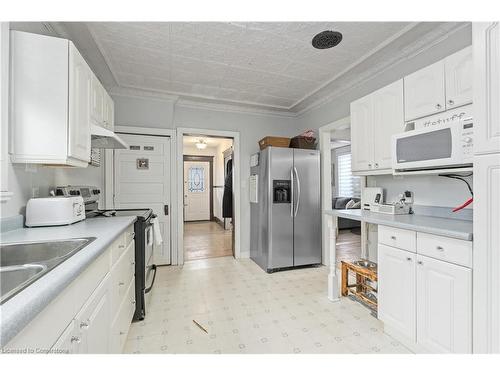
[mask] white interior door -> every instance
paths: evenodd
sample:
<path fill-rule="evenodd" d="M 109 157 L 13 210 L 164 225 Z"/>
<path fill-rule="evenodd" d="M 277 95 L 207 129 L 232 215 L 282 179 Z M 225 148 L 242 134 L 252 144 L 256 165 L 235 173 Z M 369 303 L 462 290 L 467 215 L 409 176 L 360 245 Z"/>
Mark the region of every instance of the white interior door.
<path fill-rule="evenodd" d="M 170 196 L 171 173 L 170 162 L 170 138 L 162 136 L 153 136 L 122 134 L 121 136 L 129 145 L 129 149 L 123 150 L 114 150 L 114 208 L 151 208 L 158 217 L 163 241 L 162 245 L 155 245 L 153 255 L 155 264 L 163 265 L 171 263 L 171 247 Z"/>
<path fill-rule="evenodd" d="M 210 177 L 210 163 L 206 161 L 184 161 L 184 221 L 197 221 L 210 220 L 210 188 L 211 184 Z"/>

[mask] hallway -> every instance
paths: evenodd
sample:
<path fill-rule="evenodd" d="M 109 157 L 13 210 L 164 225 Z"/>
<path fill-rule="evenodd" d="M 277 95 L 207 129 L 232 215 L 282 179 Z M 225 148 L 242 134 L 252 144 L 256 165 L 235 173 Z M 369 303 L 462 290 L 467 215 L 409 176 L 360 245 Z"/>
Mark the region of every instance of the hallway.
<path fill-rule="evenodd" d="M 226 256 L 232 256 L 232 234 L 231 230 L 224 230 L 217 222 L 206 221 L 200 222 L 184 222 L 184 256 L 185 261 Z"/>

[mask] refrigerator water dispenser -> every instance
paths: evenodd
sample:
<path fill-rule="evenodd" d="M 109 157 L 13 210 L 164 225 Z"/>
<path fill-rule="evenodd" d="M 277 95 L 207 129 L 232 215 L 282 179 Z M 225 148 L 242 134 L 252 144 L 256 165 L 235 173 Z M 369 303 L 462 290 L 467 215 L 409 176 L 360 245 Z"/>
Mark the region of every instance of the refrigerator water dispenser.
<path fill-rule="evenodd" d="M 291 203 L 291 181 L 289 180 L 273 180 L 273 203 L 277 204 L 280 203 Z"/>

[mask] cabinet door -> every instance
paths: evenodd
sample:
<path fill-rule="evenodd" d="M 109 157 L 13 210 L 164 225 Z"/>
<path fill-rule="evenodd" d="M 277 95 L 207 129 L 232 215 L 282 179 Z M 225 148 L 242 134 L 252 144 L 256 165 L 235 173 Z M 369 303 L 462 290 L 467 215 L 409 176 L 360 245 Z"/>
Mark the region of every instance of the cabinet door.
<path fill-rule="evenodd" d="M 82 338 L 76 324 L 75 320 L 73 319 L 66 329 L 63 332 L 51 349 L 51 353 L 56 354 L 75 354 L 81 351 Z"/>
<path fill-rule="evenodd" d="M 367 171 L 373 168 L 373 115 L 372 96 L 370 95 L 351 103 L 351 139 L 352 161 L 352 171 Z"/>
<path fill-rule="evenodd" d="M 419 255 L 417 255 L 417 344 L 432 353 L 470 353 L 472 349 L 472 276 L 471 269 Z"/>
<path fill-rule="evenodd" d="M 106 92 L 104 92 L 104 126 L 110 130 L 114 130 L 114 104 L 112 99 L 110 95 Z"/>
<path fill-rule="evenodd" d="M 104 90 L 101 84 L 93 72 L 92 74 L 91 85 L 91 117 L 94 122 L 98 125 L 102 126 L 104 119 Z"/>
<path fill-rule="evenodd" d="M 474 156 L 474 232 L 473 257 L 474 271 L 473 275 L 474 299 L 474 310 L 473 314 L 474 324 L 474 353 L 500 353 L 500 293 L 498 287 L 500 283 L 500 193 L 500 154 Z"/>
<path fill-rule="evenodd" d="M 448 56 L 445 60 L 446 101 L 446 109 L 450 109 L 471 103 L 472 99 L 473 66 L 472 59 L 472 47 L 468 47 L 452 55 Z"/>
<path fill-rule="evenodd" d="M 81 331 L 82 343 L 82 352 L 87 353 L 109 353 L 109 337 L 111 322 L 110 309 L 109 276 L 106 277 L 94 292 L 75 319 Z"/>
<path fill-rule="evenodd" d="M 408 121 L 443 111 L 445 110 L 445 88 L 444 65 L 444 59 L 438 62 L 409 75 L 404 78 L 405 120 Z"/>
<path fill-rule="evenodd" d="M 68 129 L 69 133 L 68 140 L 68 156 L 84 161 L 89 162 L 90 158 L 91 139 L 90 132 L 90 100 L 91 78 L 91 71 L 84 59 L 72 43 L 69 43 L 69 120 Z"/>
<path fill-rule="evenodd" d="M 500 25 L 497 21 L 492 23 L 473 23 L 473 51 L 474 87 L 473 91 L 474 109 L 474 150 L 476 154 L 500 152 Z"/>
<path fill-rule="evenodd" d="M 415 314 L 416 309 L 415 286 L 416 279 L 415 274 L 415 262 L 416 254 L 384 245 L 380 244 L 378 246 L 378 317 L 388 326 L 396 330 L 410 340 L 415 341 L 416 329 L 415 325 L 416 321 Z"/>
<path fill-rule="evenodd" d="M 403 80 L 400 80 L 377 91 L 373 95 L 373 131 L 374 153 L 374 162 L 373 167 L 376 169 L 391 169 L 391 138 L 393 134 L 404 132 L 404 111 L 403 88 Z"/>

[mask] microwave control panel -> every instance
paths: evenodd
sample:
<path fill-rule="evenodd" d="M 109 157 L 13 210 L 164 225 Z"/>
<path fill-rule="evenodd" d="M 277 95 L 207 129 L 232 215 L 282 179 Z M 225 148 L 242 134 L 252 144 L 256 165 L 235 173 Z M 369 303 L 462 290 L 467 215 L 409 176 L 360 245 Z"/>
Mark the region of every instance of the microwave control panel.
<path fill-rule="evenodd" d="M 473 123 L 471 119 L 467 120 L 464 120 L 462 124 L 461 138 L 462 144 L 462 151 L 465 157 L 466 156 L 472 156 L 473 150 L 473 138 L 474 140 L 473 133 Z"/>

